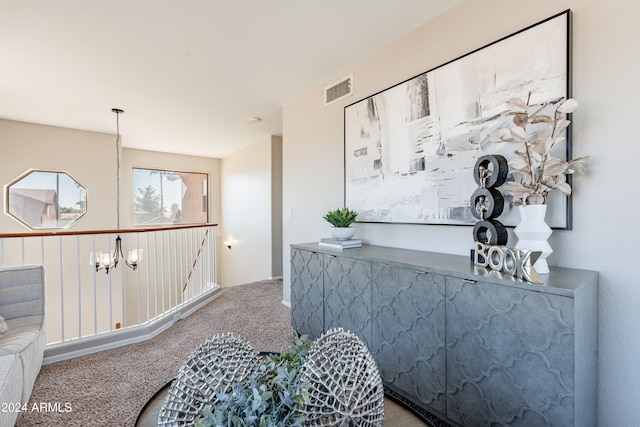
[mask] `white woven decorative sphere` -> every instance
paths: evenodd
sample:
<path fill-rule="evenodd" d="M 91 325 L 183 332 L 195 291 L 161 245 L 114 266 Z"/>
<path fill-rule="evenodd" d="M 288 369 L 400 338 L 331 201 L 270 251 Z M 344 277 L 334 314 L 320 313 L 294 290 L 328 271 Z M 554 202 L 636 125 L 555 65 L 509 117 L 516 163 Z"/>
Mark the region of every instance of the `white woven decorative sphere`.
<path fill-rule="evenodd" d="M 382 381 L 375 361 L 362 341 L 356 335 L 339 328 L 328 331 L 315 341 L 306 358 L 301 371 L 302 380 L 310 382 L 310 402 L 306 408 L 300 408 L 300 412 L 304 413 L 306 417 L 305 426 L 349 426 L 358 427 L 381 426 L 384 416 L 384 393 Z"/>
<path fill-rule="evenodd" d="M 258 371 L 260 364 L 259 355 L 250 345 L 230 333 L 217 335 L 203 344 L 193 353 L 179 370 L 178 374 L 161 409 L 158 420 L 158 426 L 191 426 L 207 403 L 218 403 L 217 396 L 228 392 L 233 385 L 239 382 L 245 382 L 253 373 Z"/>

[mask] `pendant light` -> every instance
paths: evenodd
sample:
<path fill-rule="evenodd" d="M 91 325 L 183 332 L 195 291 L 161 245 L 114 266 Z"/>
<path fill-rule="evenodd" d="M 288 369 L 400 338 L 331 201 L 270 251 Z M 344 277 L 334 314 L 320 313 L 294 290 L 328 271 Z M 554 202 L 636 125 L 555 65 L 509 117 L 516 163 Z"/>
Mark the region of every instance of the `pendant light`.
<path fill-rule="evenodd" d="M 119 234 L 116 237 L 114 250 L 112 254 L 108 252 L 94 252 L 90 254 L 90 262 L 95 268 L 96 272 L 104 269 L 107 275 L 110 269 L 114 270 L 122 259 L 127 266 L 135 270 L 142 260 L 143 250 L 137 248 L 129 251 L 125 259 L 123 255 L 122 244 L 122 240 Z M 121 152 L 120 140 L 119 115 L 125 112 L 122 109 L 114 108 L 112 110 L 116 115 L 116 181 L 117 191 L 116 208 L 117 230 L 120 230 L 120 150 Z"/>

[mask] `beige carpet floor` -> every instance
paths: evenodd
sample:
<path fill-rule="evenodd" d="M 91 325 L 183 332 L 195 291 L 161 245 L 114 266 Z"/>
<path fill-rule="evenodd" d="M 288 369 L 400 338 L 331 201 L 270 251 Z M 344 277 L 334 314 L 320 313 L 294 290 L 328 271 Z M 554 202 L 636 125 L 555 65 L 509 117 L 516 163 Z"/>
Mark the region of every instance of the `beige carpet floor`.
<path fill-rule="evenodd" d="M 133 426 L 140 409 L 155 392 L 175 376 L 178 369 L 196 347 L 217 333 L 232 332 L 249 342 L 257 351 L 278 351 L 292 344 L 293 336 L 288 309 L 282 303 L 282 281 L 264 281 L 224 289 L 223 295 L 151 340 L 47 365 L 43 367 L 35 383 L 28 409 L 32 408 L 34 404 L 48 403 L 48 410 L 43 412 L 29 410 L 21 414 L 16 426 L 82 426 L 103 426 L 116 427 Z"/>

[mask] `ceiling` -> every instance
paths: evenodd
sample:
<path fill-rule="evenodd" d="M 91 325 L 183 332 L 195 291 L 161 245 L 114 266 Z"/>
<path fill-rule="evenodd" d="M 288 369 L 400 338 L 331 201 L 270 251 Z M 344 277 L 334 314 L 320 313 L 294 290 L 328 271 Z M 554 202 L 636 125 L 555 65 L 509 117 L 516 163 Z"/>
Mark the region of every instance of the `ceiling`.
<path fill-rule="evenodd" d="M 452 7 L 461 0 L 40 0 L 0 0 L 0 118 L 115 134 L 116 118 L 111 109 L 115 107 L 125 111 L 119 119 L 123 147 L 220 158 L 258 141 L 268 135 L 282 135 L 282 106 L 314 87 L 324 87 L 340 77 L 338 73 Z M 258 117 L 262 120 L 252 124 L 251 117 Z M 322 94 L 319 90 L 317 102 L 322 103 Z"/>

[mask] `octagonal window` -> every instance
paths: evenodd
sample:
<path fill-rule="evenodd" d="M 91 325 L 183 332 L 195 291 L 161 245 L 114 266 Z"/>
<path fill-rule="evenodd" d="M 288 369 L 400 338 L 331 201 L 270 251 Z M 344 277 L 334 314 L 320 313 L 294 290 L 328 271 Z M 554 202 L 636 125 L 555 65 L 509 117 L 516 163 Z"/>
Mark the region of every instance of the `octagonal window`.
<path fill-rule="evenodd" d="M 37 170 L 31 170 L 19 177 L 7 186 L 7 213 L 15 218 L 30 228 L 35 229 L 68 228 L 86 213 L 86 189 L 66 172 Z"/>

